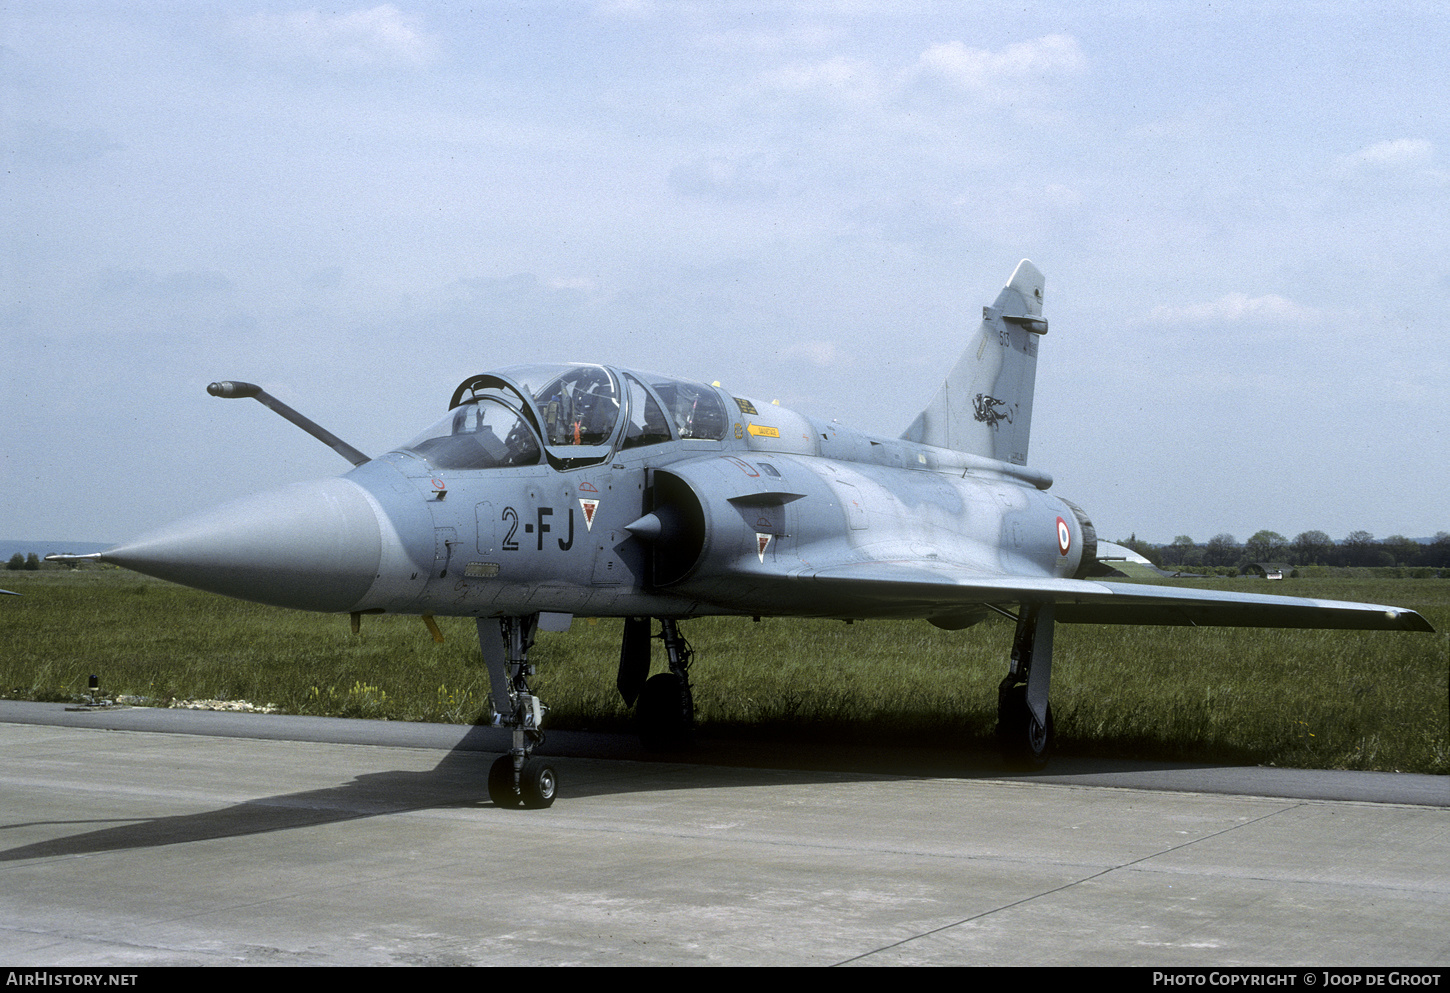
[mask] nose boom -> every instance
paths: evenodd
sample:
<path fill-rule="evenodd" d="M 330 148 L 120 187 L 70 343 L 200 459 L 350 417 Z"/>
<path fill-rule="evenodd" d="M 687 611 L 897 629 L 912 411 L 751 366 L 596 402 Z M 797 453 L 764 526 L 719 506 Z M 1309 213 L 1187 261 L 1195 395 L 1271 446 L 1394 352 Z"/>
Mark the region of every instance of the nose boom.
<path fill-rule="evenodd" d="M 347 611 L 363 597 L 376 579 L 381 556 L 381 534 L 376 512 L 361 487 L 347 479 L 337 478 L 298 484 L 248 497 L 186 518 L 101 553 L 100 560 L 195 588 L 275 606 L 334 612 Z"/>

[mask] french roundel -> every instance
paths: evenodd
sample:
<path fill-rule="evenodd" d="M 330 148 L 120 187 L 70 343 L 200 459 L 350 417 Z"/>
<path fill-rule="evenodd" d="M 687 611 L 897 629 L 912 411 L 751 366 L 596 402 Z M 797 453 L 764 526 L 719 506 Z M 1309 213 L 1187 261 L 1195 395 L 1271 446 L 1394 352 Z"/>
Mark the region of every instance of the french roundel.
<path fill-rule="evenodd" d="M 1071 532 L 1067 522 L 1060 516 L 1056 518 L 1057 538 L 1060 554 L 1067 555 L 1071 546 Z"/>

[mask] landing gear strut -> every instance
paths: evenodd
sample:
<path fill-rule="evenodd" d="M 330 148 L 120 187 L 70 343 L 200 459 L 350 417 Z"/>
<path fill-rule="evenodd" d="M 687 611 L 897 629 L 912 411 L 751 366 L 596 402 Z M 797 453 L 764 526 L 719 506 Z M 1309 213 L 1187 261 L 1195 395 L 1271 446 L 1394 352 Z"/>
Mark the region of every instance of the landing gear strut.
<path fill-rule="evenodd" d="M 527 660 L 527 653 L 533 642 L 538 616 L 530 615 L 500 619 L 478 618 L 477 627 L 484 660 L 489 674 L 494 713 L 492 725 L 512 728 L 512 748 L 495 762 L 488 773 L 489 798 L 499 807 L 540 809 L 551 806 L 557 793 L 557 777 L 551 765 L 544 759 L 533 757 L 533 750 L 545 740 L 541 727 L 547 709 L 529 689 L 527 677 L 533 674 L 533 667 Z"/>
<path fill-rule="evenodd" d="M 617 685 L 626 703 L 636 703 L 641 742 L 649 751 L 674 751 L 688 746 L 693 739 L 694 721 L 693 697 L 687 673 L 694 653 L 672 619 L 662 619 L 662 632 L 658 637 L 664 642 L 670 671 L 647 678 L 650 658 L 650 617 L 626 619 Z"/>
<path fill-rule="evenodd" d="M 1049 698 L 1053 628 L 1053 605 L 1024 603 L 1018 616 L 1009 672 L 999 684 L 998 719 L 996 733 L 1008 761 L 1039 769 L 1045 765 L 1052 749 L 1055 736 Z"/>

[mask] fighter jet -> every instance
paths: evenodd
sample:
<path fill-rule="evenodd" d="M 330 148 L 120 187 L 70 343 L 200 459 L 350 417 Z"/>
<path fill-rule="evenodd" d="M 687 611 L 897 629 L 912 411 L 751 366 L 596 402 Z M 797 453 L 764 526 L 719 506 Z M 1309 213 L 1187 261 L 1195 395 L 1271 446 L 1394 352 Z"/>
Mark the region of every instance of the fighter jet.
<path fill-rule="evenodd" d="M 204 512 L 91 557 L 186 585 L 264 604 L 353 615 L 392 613 L 473 617 L 490 678 L 493 723 L 512 730 L 512 748 L 490 770 L 488 789 L 495 804 L 547 808 L 557 795 L 556 771 L 536 750 L 547 709 L 529 687 L 529 651 L 538 630 L 564 630 L 574 615 L 624 617 L 617 687 L 637 712 L 646 745 L 668 749 L 687 739 L 693 724 L 690 660 L 679 622 L 704 615 L 919 619 L 957 630 L 999 613 L 1016 622 L 1010 665 L 998 689 L 998 735 L 1029 763 L 1046 759 L 1054 725 L 1048 702 L 1054 624 L 1081 623 L 1432 630 L 1414 611 L 1385 606 L 1097 581 L 1094 526 L 1081 507 L 1050 492 L 1053 479 L 1027 462 L 1039 344 L 1046 332 L 1042 274 L 1026 259 L 1019 264 L 934 396 L 900 438 L 875 437 L 713 385 L 599 364 L 526 364 L 471 376 L 458 385 L 441 420 L 394 450 L 371 459 L 250 383 L 213 382 L 213 396 L 254 397 L 329 445 L 355 466 L 345 475 L 256 495 Z M 653 620 L 659 624 L 670 671 L 648 676 Z"/>

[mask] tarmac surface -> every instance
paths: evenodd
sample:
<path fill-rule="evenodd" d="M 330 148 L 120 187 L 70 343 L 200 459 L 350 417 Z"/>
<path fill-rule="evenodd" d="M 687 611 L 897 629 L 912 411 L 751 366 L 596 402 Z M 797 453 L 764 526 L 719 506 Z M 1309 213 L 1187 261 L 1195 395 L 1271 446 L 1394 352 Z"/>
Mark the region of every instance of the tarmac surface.
<path fill-rule="evenodd" d="M 1058 761 L 1047 774 L 1013 776 L 954 757 L 860 747 L 812 749 L 709 743 L 679 761 L 649 760 L 629 737 L 553 733 L 544 748 L 559 772 L 560 800 L 548 811 L 499 810 L 486 798 L 486 769 L 508 740 L 495 729 L 139 708 L 75 713 L 58 704 L 0 702 L 0 963 L 6 966 L 287 965 L 1004 965 L 1445 967 L 1450 961 L 1450 778 L 1410 775 Z"/>

